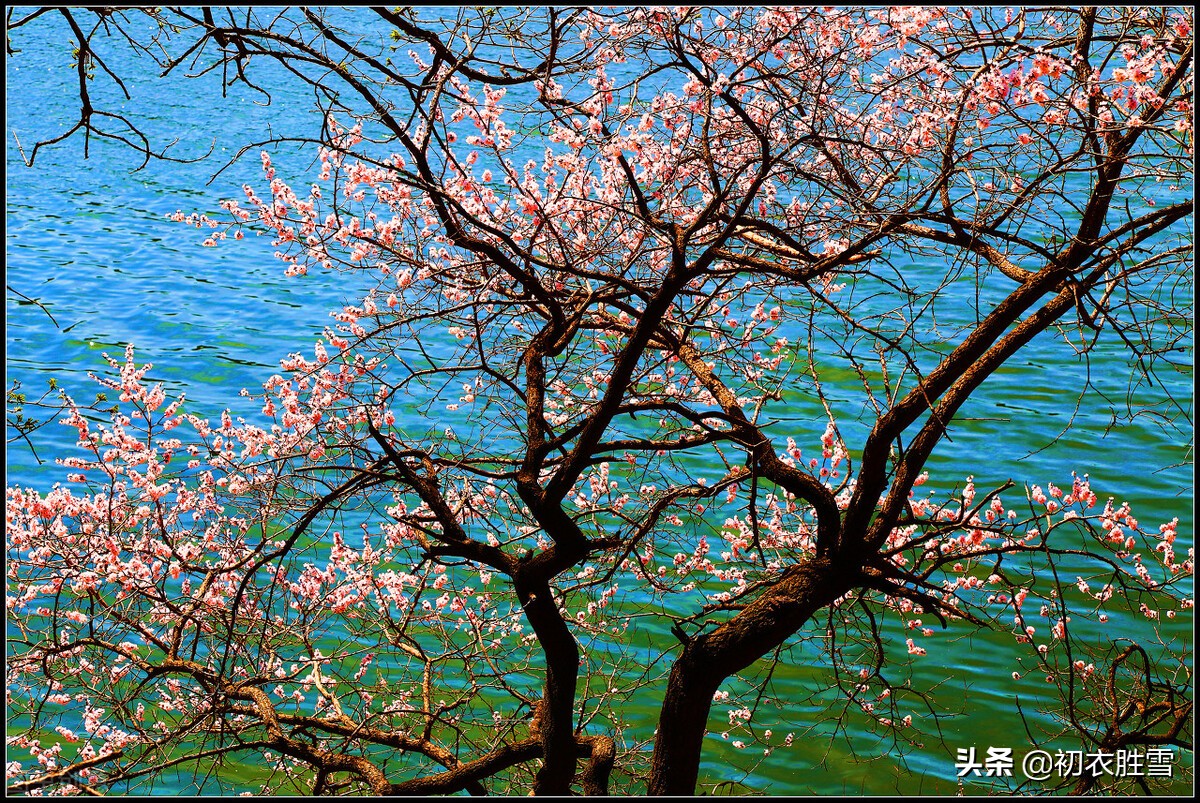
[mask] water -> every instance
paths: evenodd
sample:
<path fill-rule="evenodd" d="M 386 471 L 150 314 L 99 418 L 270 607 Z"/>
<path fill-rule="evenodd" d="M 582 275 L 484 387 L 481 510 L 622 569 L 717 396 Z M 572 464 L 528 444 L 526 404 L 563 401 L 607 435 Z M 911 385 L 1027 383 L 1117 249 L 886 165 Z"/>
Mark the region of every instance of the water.
<path fill-rule="evenodd" d="M 177 209 L 214 213 L 218 199 L 237 196 L 244 180 L 262 184 L 256 158 L 237 162 L 206 186 L 214 172 L 244 144 L 271 126 L 278 132 L 312 131 L 318 122 L 311 93 L 283 82 L 269 107 L 243 89 L 222 100 L 217 75 L 189 82 L 153 79 L 142 71 L 131 84 L 132 102 L 105 96 L 145 124 L 148 134 L 179 137 L 178 156 L 195 157 L 213 148 L 209 160 L 187 165 L 151 162 L 143 171 L 129 150 L 95 139 L 84 162 L 79 138 L 40 153 L 34 168 L 23 166 L 17 138 L 27 154 L 33 141 L 65 131 L 73 115 L 69 46 L 39 19 L 14 40 L 22 52 L 8 63 L 7 284 L 38 304 L 7 294 L 7 377 L 35 399 L 51 378 L 83 402 L 96 391 L 86 374 L 105 370 L 102 351 L 118 357 L 127 342 L 136 344 L 138 360 L 154 362 L 151 378 L 188 397 L 188 410 L 210 417 L 238 404 L 237 390 L 257 387 L 289 351 L 308 351 L 332 309 L 360 297 L 362 289 L 339 274 L 314 272 L 300 279 L 286 279 L 265 238 L 209 250 L 198 246 L 204 235 L 165 218 Z M 1035 678 L 1011 682 L 1009 637 L 985 632 L 966 637 L 954 629 L 933 637 L 954 660 L 915 661 L 909 669 L 915 686 L 933 689 L 934 704 L 951 715 L 919 746 L 904 746 L 905 757 L 853 715 L 845 723 L 848 738 L 827 738 L 828 672 L 814 663 L 815 646 L 801 644 L 784 652 L 768 686 L 785 704 L 755 725 L 774 730 L 773 745 L 793 731 L 797 742 L 758 763 L 721 736 L 726 707 L 715 705 L 700 785 L 709 792 L 953 794 L 955 747 L 1012 744 L 1022 728 L 1011 701 L 1018 695 L 1033 718 L 1041 691 Z M 1059 339 L 1045 335 L 992 378 L 961 412 L 957 426 L 929 463 L 944 496 L 969 473 L 981 489 L 1004 481 L 1069 483 L 1070 471 L 1089 472 L 1099 496 L 1128 500 L 1145 523 L 1180 518 L 1180 540 L 1192 543 L 1191 445 L 1146 417 L 1123 420 L 1125 353 L 1115 346 L 1095 353 L 1089 372 L 1098 389 L 1074 412 L 1081 368 Z M 52 458 L 69 453 L 73 440 L 66 428 L 50 424 L 33 435 L 37 454 L 11 443 L 7 451 L 8 482 L 45 488 L 62 477 Z M 861 439 L 864 427 L 853 404 L 856 378 L 830 371 L 824 377 L 850 442 Z M 659 690 L 655 686 L 633 693 L 620 711 L 631 738 L 646 739 L 657 715 Z M 674 638 L 653 619 L 626 646 L 647 661 L 673 648 Z M 284 179 L 308 175 L 312 157 L 291 147 L 272 148 L 276 165 Z M 812 402 L 796 397 L 797 418 L 814 443 L 824 424 L 803 409 Z M 1187 376 L 1172 389 L 1177 397 L 1190 398 Z M 746 691 L 751 684 L 733 680 L 725 688 Z M 766 679 L 761 667 L 747 677 Z"/>

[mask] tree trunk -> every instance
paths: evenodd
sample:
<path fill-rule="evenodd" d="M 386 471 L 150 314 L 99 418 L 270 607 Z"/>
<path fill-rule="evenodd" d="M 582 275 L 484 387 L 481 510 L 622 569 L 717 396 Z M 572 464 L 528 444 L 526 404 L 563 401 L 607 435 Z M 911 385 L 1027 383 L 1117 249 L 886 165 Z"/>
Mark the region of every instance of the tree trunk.
<path fill-rule="evenodd" d="M 658 724 L 648 793 L 652 795 L 694 795 L 698 775 L 701 752 L 713 696 L 723 678 L 705 671 L 690 643 L 672 668 Z"/>
<path fill-rule="evenodd" d="M 777 647 L 796 632 L 817 612 L 851 589 L 853 584 L 830 560 L 814 559 L 788 570 L 780 581 L 734 617 L 711 633 L 689 641 L 672 669 L 659 719 L 648 789 L 650 795 L 691 795 L 695 793 L 704 738 L 713 695 L 725 679 L 748 666 Z"/>
<path fill-rule="evenodd" d="M 560 615 L 547 584 L 538 582 L 531 590 L 518 580 L 517 591 L 525 610 L 527 618 L 537 635 L 546 659 L 546 681 L 540 709 L 535 718 L 538 723 L 537 731 L 543 747 L 543 765 L 536 775 L 534 793 L 538 795 L 567 795 L 576 770 L 577 751 L 573 728 L 573 716 L 579 660 L 578 647 L 572 634 Z"/>

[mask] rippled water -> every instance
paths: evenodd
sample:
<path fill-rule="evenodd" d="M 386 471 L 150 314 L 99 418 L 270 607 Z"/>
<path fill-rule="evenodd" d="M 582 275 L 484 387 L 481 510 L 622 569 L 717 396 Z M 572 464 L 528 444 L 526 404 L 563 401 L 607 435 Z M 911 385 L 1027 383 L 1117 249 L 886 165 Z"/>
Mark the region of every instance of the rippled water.
<path fill-rule="evenodd" d="M 333 273 L 286 280 L 265 239 L 214 249 L 199 248 L 197 232 L 165 219 L 170 211 L 214 211 L 219 198 L 235 196 L 243 181 L 260 179 L 256 159 L 234 165 L 205 187 L 212 174 L 239 146 L 265 130 L 313 130 L 312 98 L 297 89 L 282 89 L 269 108 L 255 104 L 253 96 L 235 93 L 223 101 L 214 80 L 187 83 L 134 79 L 129 107 L 154 132 L 180 137 L 179 156 L 196 156 L 213 147 L 213 157 L 194 166 L 156 163 L 134 173 L 137 161 L 129 151 L 93 140 L 87 162 L 79 138 L 39 154 L 35 168 L 24 167 L 15 140 L 25 147 L 72 124 L 70 49 L 67 43 L 41 35 L 36 24 L 16 42 L 23 50 L 8 66 L 7 284 L 48 310 L 7 294 L 7 374 L 34 397 L 51 377 L 81 400 L 96 392 L 86 374 L 103 370 L 102 351 L 118 356 L 129 341 L 137 346 L 139 360 L 155 363 L 151 377 L 187 394 L 191 411 L 211 416 L 236 403 L 238 389 L 257 387 L 288 351 L 308 350 L 334 308 L 360 291 Z M 1094 394 L 1083 409 L 1071 412 L 1080 381 L 1080 367 L 1058 340 L 1045 336 L 993 378 L 962 412 L 952 437 L 931 460 L 931 473 L 951 484 L 971 473 L 982 488 L 1002 481 L 1069 483 L 1071 470 L 1089 471 L 1097 492 L 1129 500 L 1145 522 L 1181 518 L 1180 539 L 1192 542 L 1193 485 L 1188 445 L 1147 418 L 1112 426 L 1111 408 Z M 892 747 L 851 723 L 849 736 L 831 742 L 818 731 L 746 772 L 747 757 L 720 739 L 720 707 L 716 707 L 703 781 L 719 792 L 763 790 L 775 793 L 953 793 L 953 749 L 973 745 L 1018 745 L 1023 730 L 1012 703 L 1020 695 L 1032 716 L 1040 690 L 1034 681 L 1011 681 L 1009 637 L 984 633 L 965 637 L 952 630 L 932 638 L 947 645 L 940 659 L 913 665 L 914 683 L 936 689 L 936 700 L 947 711 L 964 712 L 942 722 L 944 745 L 933 737 L 903 760 L 891 759 Z M 73 440 L 63 427 L 50 426 L 35 435 L 40 466 L 26 448 L 10 446 L 7 452 L 8 482 L 46 487 L 62 476 L 51 458 L 65 454 Z M 807 663 L 804 647 L 792 651 L 774 675 L 773 692 L 783 697 L 807 695 L 828 676 Z M 1092 378 L 1119 409 L 1123 403 L 1126 356 L 1116 347 L 1093 357 Z M 790 708 L 787 715 L 762 727 L 802 733 L 824 709 L 815 698 Z M 625 710 L 630 725 L 651 728 L 659 700 L 651 688 L 632 698 Z M 306 173 L 310 157 L 276 150 L 276 165 L 285 178 Z M 644 632 L 646 656 L 672 648 L 673 637 L 650 628 Z M 832 378 L 834 401 L 853 399 L 856 378 Z M 1181 377 L 1174 393 L 1189 400 L 1190 377 Z M 854 438 L 853 410 L 843 422 Z"/>

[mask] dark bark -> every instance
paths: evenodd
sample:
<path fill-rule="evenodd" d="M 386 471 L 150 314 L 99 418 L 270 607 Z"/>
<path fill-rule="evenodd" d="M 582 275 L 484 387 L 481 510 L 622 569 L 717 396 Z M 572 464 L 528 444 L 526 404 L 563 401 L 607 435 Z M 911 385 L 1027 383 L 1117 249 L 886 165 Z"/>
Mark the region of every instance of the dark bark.
<path fill-rule="evenodd" d="M 725 678 L 747 667 L 780 645 L 808 622 L 814 614 L 850 590 L 854 581 L 829 560 L 815 559 L 787 570 L 783 578 L 731 620 L 710 633 L 686 642 L 682 654 L 673 667 L 661 711 L 652 762 L 648 792 L 652 795 L 694 795 L 699 770 L 702 744 L 714 693 Z"/>
<path fill-rule="evenodd" d="M 514 765 L 537 758 L 542 752 L 540 743 L 534 738 L 504 745 L 473 761 L 439 774 L 406 781 L 391 785 L 390 795 L 450 794 L 464 789 L 475 795 L 487 794 L 480 781 Z"/>
<path fill-rule="evenodd" d="M 548 586 L 544 582 L 528 588 L 517 576 L 516 589 L 528 619 L 538 638 L 546 659 L 546 677 L 543 697 L 535 720 L 542 747 L 544 760 L 535 780 L 534 795 L 567 795 L 575 774 L 577 753 L 573 725 L 573 712 L 579 661 L 578 648 L 574 638 L 559 612 Z"/>

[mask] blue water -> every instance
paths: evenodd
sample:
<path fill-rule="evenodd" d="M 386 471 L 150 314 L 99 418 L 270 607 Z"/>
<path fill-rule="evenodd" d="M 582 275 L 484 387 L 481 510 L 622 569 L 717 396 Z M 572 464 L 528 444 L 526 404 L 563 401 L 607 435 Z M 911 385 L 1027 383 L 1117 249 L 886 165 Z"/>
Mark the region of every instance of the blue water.
<path fill-rule="evenodd" d="M 213 153 L 195 165 L 152 162 L 139 171 L 140 158 L 126 148 L 93 139 L 85 162 L 79 137 L 39 153 L 34 168 L 24 166 L 17 140 L 28 154 L 34 141 L 56 135 L 73 123 L 70 46 L 39 19 L 13 40 L 22 53 L 7 62 L 7 284 L 41 305 L 7 294 L 6 375 L 36 399 L 51 378 L 81 402 L 93 398 L 96 388 L 87 375 L 105 370 L 102 351 L 119 358 L 127 342 L 136 344 L 138 361 L 154 363 L 150 379 L 165 382 L 171 394 L 187 393 L 189 411 L 210 417 L 244 404 L 237 391 L 257 388 L 289 351 L 309 351 L 335 307 L 360 299 L 364 288 L 344 275 L 315 271 L 302 278 L 286 279 L 266 237 L 201 249 L 203 233 L 165 219 L 173 211 L 217 213 L 219 199 L 239 196 L 243 181 L 262 185 L 257 149 L 213 178 L 240 146 L 267 132 L 314 132 L 319 122 L 312 94 L 276 75 L 273 103 L 264 107 L 255 93 L 235 87 L 222 99 L 219 77 L 161 80 L 142 67 L 129 84 L 135 98 L 124 102 L 96 82 L 97 105 L 112 102 L 136 119 L 159 141 L 179 138 L 174 154 L 187 159 Z M 1072 470 L 1089 473 L 1098 494 L 1129 501 L 1146 524 L 1180 517 L 1180 542 L 1192 543 L 1193 474 L 1190 440 L 1145 415 L 1129 422 L 1124 399 L 1130 367 L 1117 343 L 1093 353 L 1090 375 L 1095 388 L 1076 411 L 1082 366 L 1060 339 L 1047 334 L 991 379 L 959 414 L 959 422 L 929 463 L 944 495 L 969 474 L 981 489 L 1005 481 L 1069 484 Z M 857 742 L 801 743 L 746 772 L 729 769 L 750 764 L 718 736 L 723 707 L 714 706 L 714 728 L 704 772 L 710 785 L 730 780 L 750 789 L 800 793 L 953 791 L 952 748 L 972 744 L 982 730 L 998 740 L 1020 728 L 1011 711 L 1014 693 L 1036 698 L 1036 684 L 1008 681 L 1008 638 L 979 635 L 958 644 L 959 665 L 915 664 L 914 678 L 928 687 L 943 681 L 937 699 L 969 713 L 942 723 L 945 745 L 932 738 L 906 760 L 877 762 L 880 777 L 869 785 L 852 753 L 875 757 L 890 750 L 855 723 L 849 727 Z M 10 442 L 6 457 L 9 483 L 47 488 L 63 475 L 52 459 L 70 453 L 72 430 L 52 424 L 34 434 L 36 453 Z M 831 371 L 822 377 L 851 444 L 865 432 L 855 376 Z M 826 677 L 810 665 L 812 649 L 799 645 L 775 675 L 775 691 L 786 701 Z M 281 178 L 301 180 L 311 172 L 312 154 L 288 145 L 270 148 Z M 808 727 L 825 706 L 820 695 L 784 709 L 774 730 L 779 734 Z M 651 623 L 628 648 L 647 658 L 673 645 L 662 623 Z M 648 727 L 658 705 L 652 688 L 631 699 L 625 712 L 630 727 Z M 796 430 L 815 442 L 824 426 L 808 400 L 795 396 Z M 1170 389 L 1190 413 L 1190 375 L 1178 375 Z M 1147 387 L 1138 398 L 1156 400 L 1161 391 Z M 936 638 L 960 639 L 955 631 Z"/>

